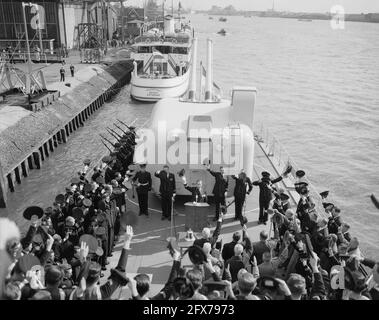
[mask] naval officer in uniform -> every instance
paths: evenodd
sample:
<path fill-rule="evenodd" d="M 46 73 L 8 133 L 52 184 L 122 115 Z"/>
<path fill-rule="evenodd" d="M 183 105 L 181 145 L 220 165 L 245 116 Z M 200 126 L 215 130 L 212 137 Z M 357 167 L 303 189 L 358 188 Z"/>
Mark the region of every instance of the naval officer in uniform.
<path fill-rule="evenodd" d="M 171 217 L 172 203 L 174 198 L 176 194 L 176 185 L 175 178 L 174 174 L 170 173 L 168 165 L 164 165 L 163 170 L 155 172 L 155 176 L 160 179 L 160 187 L 159 191 L 161 196 L 162 216 L 161 220 L 167 219 L 171 222 Z"/>
<path fill-rule="evenodd" d="M 256 186 L 259 186 L 260 190 L 259 197 L 259 205 L 260 209 L 259 214 L 259 219 L 258 223 L 261 224 L 267 224 L 268 216 L 267 210 L 269 207 L 270 203 L 272 199 L 273 191 L 272 184 L 274 184 L 281 181 L 283 178 L 287 173 L 287 172 L 280 176 L 275 179 L 271 179 L 270 177 L 270 173 L 266 171 L 262 171 L 262 178 L 259 180 L 253 182 L 252 184 Z"/>
<path fill-rule="evenodd" d="M 151 189 L 152 181 L 151 175 L 150 173 L 146 171 L 146 164 L 141 164 L 140 167 L 140 171 L 137 172 L 132 180 L 136 188 L 138 198 L 140 213 L 139 211 L 139 215 L 144 215 L 148 216 L 148 193 Z"/>

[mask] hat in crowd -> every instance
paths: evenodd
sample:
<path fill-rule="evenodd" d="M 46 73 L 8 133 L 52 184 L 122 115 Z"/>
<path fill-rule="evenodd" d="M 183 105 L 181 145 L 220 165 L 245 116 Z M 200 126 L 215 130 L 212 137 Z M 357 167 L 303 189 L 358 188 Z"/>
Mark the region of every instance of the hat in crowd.
<path fill-rule="evenodd" d="M 278 212 L 273 215 L 273 219 L 274 223 L 278 224 L 282 224 L 284 221 L 283 215 L 280 213 Z"/>
<path fill-rule="evenodd" d="M 71 179 L 70 183 L 73 184 L 78 184 L 82 181 L 77 177 L 75 177 Z"/>
<path fill-rule="evenodd" d="M 80 220 L 83 216 L 83 210 L 81 209 L 82 208 L 76 207 L 72 209 L 72 217 L 76 220 Z"/>
<path fill-rule="evenodd" d="M 97 176 L 96 183 L 98 183 L 100 185 L 105 184 L 105 180 L 103 176 L 99 176 L 98 178 Z"/>
<path fill-rule="evenodd" d="M 122 146 L 119 142 L 115 142 L 117 143 L 114 143 L 114 148 L 120 148 Z M 112 153 L 111 154 L 112 156 Z"/>
<path fill-rule="evenodd" d="M 302 294 L 306 294 L 306 282 L 303 276 L 299 275 L 301 274 L 292 273 L 286 282 L 289 288 L 292 293 L 298 293 L 302 292 Z"/>
<path fill-rule="evenodd" d="M 39 220 L 43 215 L 44 214 L 44 210 L 41 207 L 37 206 L 29 206 L 31 207 L 26 208 L 23 213 L 23 217 L 27 220 L 31 220 L 32 216 L 37 216 Z"/>
<path fill-rule="evenodd" d="M 86 158 L 83 162 L 83 164 L 89 166 L 91 162 L 91 159 Z"/>
<path fill-rule="evenodd" d="M 75 218 L 71 216 L 67 216 L 65 220 L 65 224 L 68 226 L 72 226 L 71 227 L 75 225 Z"/>
<path fill-rule="evenodd" d="M 207 258 L 205 254 L 201 248 L 195 245 L 188 248 L 187 253 L 188 251 L 188 255 L 192 263 L 196 265 L 202 264 L 207 261 Z"/>
<path fill-rule="evenodd" d="M 126 175 L 130 176 L 133 175 L 133 171 L 135 170 L 127 170 L 126 173 Z"/>
<path fill-rule="evenodd" d="M 323 203 L 323 206 L 325 210 L 332 210 L 334 208 L 334 204 L 330 203 Z"/>
<path fill-rule="evenodd" d="M 271 177 L 270 176 L 270 173 L 266 171 L 264 171 L 261 173 L 262 177 L 267 178 Z"/>
<path fill-rule="evenodd" d="M 298 182 L 294 183 L 294 184 L 296 188 L 307 187 L 308 185 L 308 183 L 304 181 L 300 181 L 302 182 Z"/>
<path fill-rule="evenodd" d="M 102 256 L 104 252 L 103 251 L 101 247 L 99 247 L 97 239 L 93 236 L 88 234 L 84 234 L 80 237 L 79 242 L 80 245 L 84 241 L 87 245 L 89 249 L 89 253 L 99 255 L 97 256 Z"/>
<path fill-rule="evenodd" d="M 65 196 L 62 194 L 58 194 L 55 198 L 55 203 L 59 204 L 63 204 L 65 200 Z"/>
<path fill-rule="evenodd" d="M 147 164 L 145 163 L 140 163 L 140 168 L 146 168 Z"/>
<path fill-rule="evenodd" d="M 243 226 L 248 223 L 248 220 L 246 216 L 244 215 L 243 215 L 240 220 L 241 226 Z"/>
<path fill-rule="evenodd" d="M 39 259 L 35 256 L 31 254 L 27 254 L 20 257 L 20 258 L 17 262 L 15 267 L 21 272 L 26 274 L 27 271 L 31 270 L 33 266 L 40 265 L 40 263 Z"/>
<path fill-rule="evenodd" d="M 52 300 L 52 297 L 50 292 L 46 290 L 39 290 L 28 300 Z"/>
<path fill-rule="evenodd" d="M 102 158 L 102 162 L 107 163 L 107 164 L 111 162 L 113 160 L 111 156 L 106 156 Z"/>
<path fill-rule="evenodd" d="M 301 178 L 305 176 L 305 172 L 302 170 L 297 170 L 295 174 L 297 176 L 295 177 Z"/>
<path fill-rule="evenodd" d="M 327 229 L 328 224 L 328 220 L 324 219 L 319 219 L 321 220 L 317 221 L 317 232 L 319 232 L 325 229 L 326 227 Z"/>
<path fill-rule="evenodd" d="M 90 199 L 86 198 L 84 199 L 83 200 L 83 206 L 84 206 L 88 208 L 92 206 L 92 201 Z"/>
<path fill-rule="evenodd" d="M 183 177 L 185 173 L 185 169 L 184 168 L 182 169 L 178 172 L 178 176 L 181 177 Z"/>
<path fill-rule="evenodd" d="M 289 200 L 289 196 L 288 195 L 284 193 L 280 193 L 280 199 L 281 201 L 285 201 Z"/>

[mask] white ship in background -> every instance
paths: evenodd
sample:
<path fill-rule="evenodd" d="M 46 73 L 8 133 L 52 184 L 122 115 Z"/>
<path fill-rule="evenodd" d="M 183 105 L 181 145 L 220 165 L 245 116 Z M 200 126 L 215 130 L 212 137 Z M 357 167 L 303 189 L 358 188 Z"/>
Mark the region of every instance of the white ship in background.
<path fill-rule="evenodd" d="M 146 24 L 144 33 L 135 39 L 135 43 L 132 45 L 133 51 L 130 58 L 134 59 L 134 68 L 131 79 L 131 97 L 136 100 L 150 102 L 154 102 L 164 98 L 172 98 L 182 96 L 188 89 L 189 79 L 189 75 L 191 67 L 191 48 L 192 44 L 193 30 L 189 24 L 180 20 L 176 21 L 172 16 L 166 16 L 162 28 L 151 28 L 147 30 L 148 26 Z"/>

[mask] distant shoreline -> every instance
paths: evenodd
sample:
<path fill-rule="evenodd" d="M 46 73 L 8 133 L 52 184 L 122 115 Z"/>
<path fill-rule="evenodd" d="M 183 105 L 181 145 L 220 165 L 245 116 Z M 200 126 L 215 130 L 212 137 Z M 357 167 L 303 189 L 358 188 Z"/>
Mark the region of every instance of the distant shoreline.
<path fill-rule="evenodd" d="M 250 17 L 254 16 L 259 17 L 284 18 L 290 19 L 311 20 L 331 20 L 333 14 L 327 13 L 300 13 L 290 12 L 268 11 L 240 11 L 230 12 L 220 11 L 214 12 L 216 11 L 207 10 L 209 11 L 195 11 L 198 13 L 204 13 L 209 15 L 226 16 L 239 16 Z M 365 14 L 345 14 L 344 21 L 376 23 L 379 23 L 379 13 L 369 13 Z"/>

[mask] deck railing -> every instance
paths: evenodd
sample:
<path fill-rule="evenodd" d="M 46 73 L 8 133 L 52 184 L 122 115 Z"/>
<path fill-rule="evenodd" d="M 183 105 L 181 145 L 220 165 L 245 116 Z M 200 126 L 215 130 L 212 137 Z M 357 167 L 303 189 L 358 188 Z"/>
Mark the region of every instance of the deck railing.
<path fill-rule="evenodd" d="M 277 172 L 277 174 L 281 174 L 289 164 L 292 165 L 292 170 L 287 179 L 284 179 L 283 183 L 287 189 L 291 193 L 290 196 L 296 204 L 299 198 L 294 188 L 294 184 L 296 179 L 295 171 L 302 169 L 290 155 L 278 138 L 274 136 L 266 126 L 262 122 L 254 134 L 256 142 L 257 141 Z M 313 202 L 314 200 L 316 212 L 319 217 L 326 218 L 327 216 L 323 207 L 320 193 L 310 181 L 310 175 L 307 171 L 306 178 Z"/>

